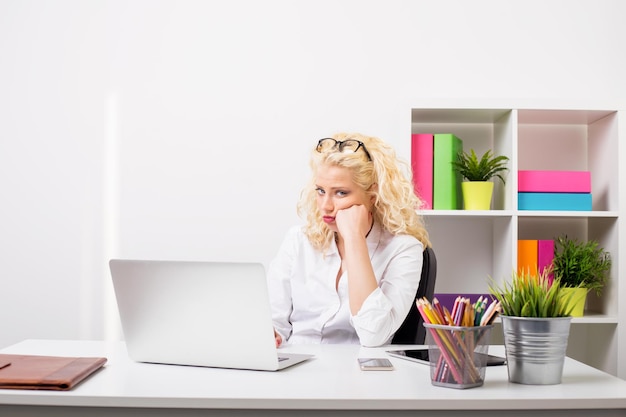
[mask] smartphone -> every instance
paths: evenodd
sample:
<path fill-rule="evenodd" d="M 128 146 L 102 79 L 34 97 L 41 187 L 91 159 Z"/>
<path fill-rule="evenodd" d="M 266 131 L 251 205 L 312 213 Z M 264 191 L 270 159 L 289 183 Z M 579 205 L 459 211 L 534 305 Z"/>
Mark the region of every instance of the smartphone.
<path fill-rule="evenodd" d="M 428 348 L 422 349 L 398 350 L 387 351 L 388 354 L 394 357 L 410 360 L 416 362 L 425 364 L 429 364 Z M 497 366 L 506 364 L 506 360 L 505 358 L 493 355 L 487 355 L 487 366 Z"/>
<path fill-rule="evenodd" d="M 383 358 L 358 358 L 358 362 L 361 370 L 392 370 L 394 369 L 393 365 L 389 359 Z"/>

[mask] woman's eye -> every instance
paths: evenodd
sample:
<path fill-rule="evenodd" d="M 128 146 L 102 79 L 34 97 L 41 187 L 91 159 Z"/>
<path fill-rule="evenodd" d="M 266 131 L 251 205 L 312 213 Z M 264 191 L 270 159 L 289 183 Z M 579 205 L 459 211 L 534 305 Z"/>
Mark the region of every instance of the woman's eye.
<path fill-rule="evenodd" d="M 344 191 L 337 190 L 339 191 L 336 192 L 337 196 L 342 197 L 344 197 L 348 195 L 348 192 Z"/>
<path fill-rule="evenodd" d="M 324 195 L 325 193 L 325 191 L 324 190 L 320 188 L 316 188 L 316 191 L 318 195 Z"/>

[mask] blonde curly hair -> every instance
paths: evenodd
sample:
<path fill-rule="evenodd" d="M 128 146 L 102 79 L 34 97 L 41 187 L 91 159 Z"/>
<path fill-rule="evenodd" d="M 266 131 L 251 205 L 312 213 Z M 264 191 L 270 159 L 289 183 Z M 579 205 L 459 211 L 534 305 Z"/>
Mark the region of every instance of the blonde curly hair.
<path fill-rule="evenodd" d="M 348 152 L 329 151 L 319 152 L 314 149 L 311 154 L 310 164 L 312 175 L 308 185 L 302 190 L 297 207 L 298 213 L 306 222 L 304 229 L 305 234 L 316 249 L 326 251 L 334 238 L 334 232 L 324 223 L 316 202 L 316 190 L 315 183 L 318 167 L 328 165 L 343 167 L 353 172 L 353 181 L 370 195 L 374 196 L 373 215 L 374 220 L 393 235 L 404 234 L 413 236 L 422 242 L 425 248 L 431 246 L 422 218 L 416 211 L 422 206 L 422 202 L 414 191 L 410 165 L 397 157 L 393 148 L 380 139 L 356 133 L 338 133 L 331 137 L 339 142 L 350 139 L 357 140 L 364 144 L 366 151 Z"/>

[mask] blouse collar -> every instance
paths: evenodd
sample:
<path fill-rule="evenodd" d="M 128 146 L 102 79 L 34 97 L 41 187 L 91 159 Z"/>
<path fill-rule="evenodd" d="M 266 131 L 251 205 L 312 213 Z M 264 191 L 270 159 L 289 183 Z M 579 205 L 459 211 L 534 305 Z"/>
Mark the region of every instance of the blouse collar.
<path fill-rule="evenodd" d="M 374 221 L 371 229 L 366 238 L 366 242 L 370 256 L 374 253 L 378 246 L 382 235 L 383 229 L 378 223 Z M 333 239 L 330 250 L 329 249 L 329 254 L 339 254 L 337 244 L 337 242 Z"/>

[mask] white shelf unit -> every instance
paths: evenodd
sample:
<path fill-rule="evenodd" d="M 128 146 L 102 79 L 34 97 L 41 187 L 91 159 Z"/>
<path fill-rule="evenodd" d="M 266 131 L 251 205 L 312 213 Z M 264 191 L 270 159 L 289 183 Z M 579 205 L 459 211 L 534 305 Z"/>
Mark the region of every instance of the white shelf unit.
<path fill-rule="evenodd" d="M 411 133 L 452 133 L 462 139 L 464 151 L 473 148 L 479 156 L 488 149 L 511 158 L 505 186 L 495 179 L 491 211 L 441 210 L 422 210 L 438 260 L 437 293 L 467 294 L 488 293 L 490 278 L 499 283 L 509 280 L 517 265 L 517 239 L 551 239 L 564 234 L 582 240 L 595 239 L 611 254 L 612 262 L 610 281 L 599 298 L 590 293 L 584 317 L 573 319 L 568 347 L 568 355 L 626 380 L 626 309 L 617 302 L 626 298 L 626 283 L 619 273 L 620 236 L 624 233 L 624 220 L 620 221 L 624 205 L 618 182 L 625 175 L 620 165 L 620 146 L 624 139 L 618 128 L 618 123 L 625 130 L 624 110 L 601 109 L 546 108 L 542 109 L 510 108 L 459 108 L 449 107 L 427 108 L 418 107 L 411 110 Z M 517 209 L 517 170 L 590 170 L 592 180 L 592 211 L 529 211 Z"/>

